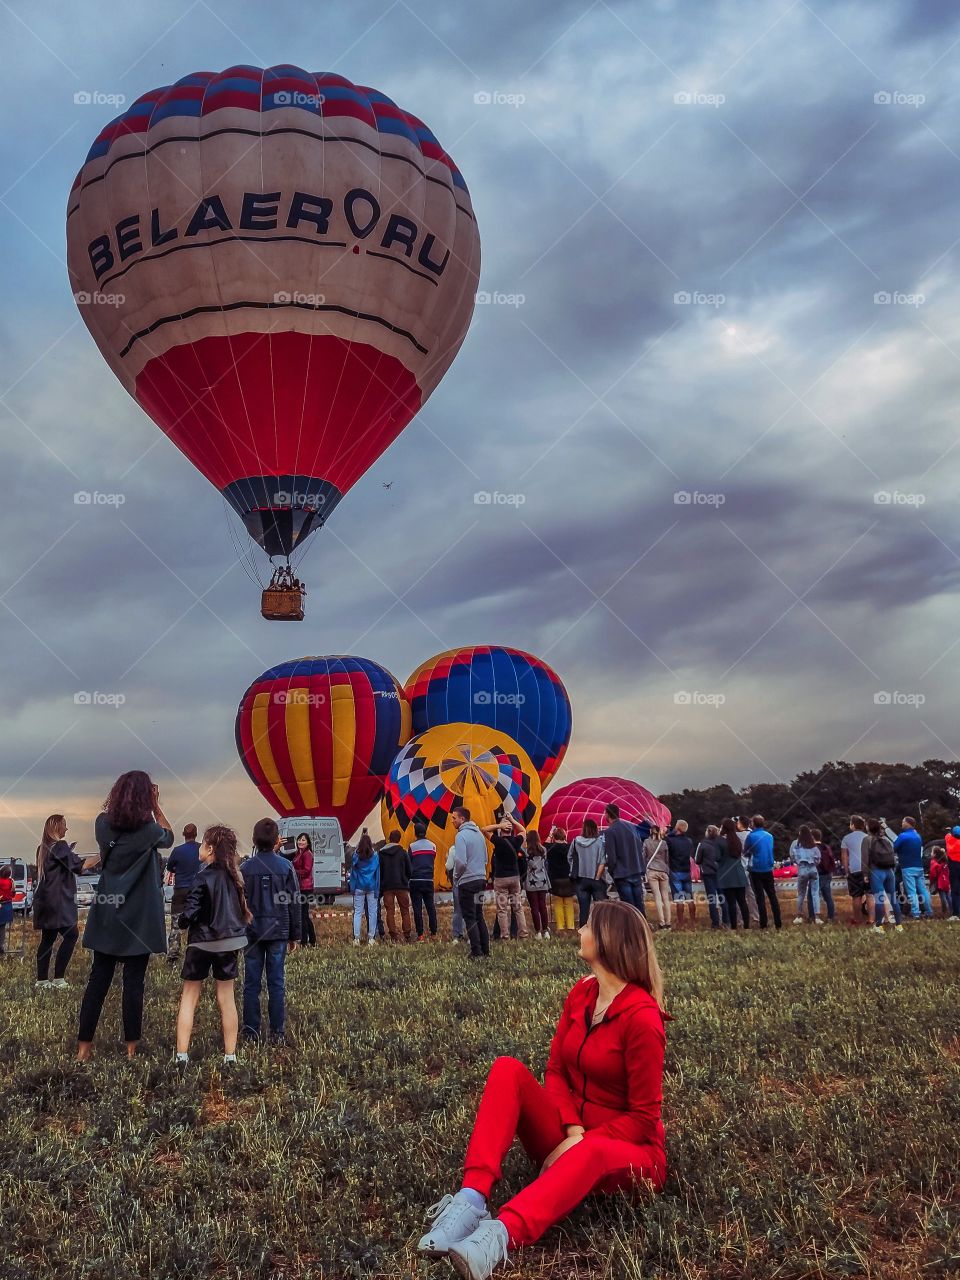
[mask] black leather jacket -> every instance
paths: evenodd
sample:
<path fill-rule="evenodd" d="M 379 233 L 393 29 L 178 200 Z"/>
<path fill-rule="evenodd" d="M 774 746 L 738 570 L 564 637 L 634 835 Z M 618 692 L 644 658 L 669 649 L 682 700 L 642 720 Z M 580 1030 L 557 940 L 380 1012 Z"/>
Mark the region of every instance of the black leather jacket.
<path fill-rule="evenodd" d="M 246 937 L 247 923 L 242 909 L 236 884 L 224 868 L 211 863 L 203 866 L 189 893 L 184 910 L 179 919 L 179 928 L 188 928 L 188 943 L 220 941 L 231 938 Z"/>

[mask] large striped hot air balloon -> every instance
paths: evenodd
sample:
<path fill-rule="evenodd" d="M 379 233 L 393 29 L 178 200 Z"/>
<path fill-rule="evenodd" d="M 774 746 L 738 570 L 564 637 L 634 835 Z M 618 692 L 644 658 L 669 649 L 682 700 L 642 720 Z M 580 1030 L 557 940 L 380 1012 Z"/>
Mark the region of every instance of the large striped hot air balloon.
<path fill-rule="evenodd" d="M 339 820 L 345 838 L 349 839 L 376 803 L 390 765 L 410 735 L 410 709 L 397 680 L 385 668 L 368 659 L 349 656 L 307 657 L 281 664 L 266 671 L 248 688 L 240 703 L 236 720 L 237 749 L 246 771 L 270 804 L 283 816 L 333 816 Z"/>
<path fill-rule="evenodd" d="M 544 787 L 556 773 L 566 752 L 572 728 L 572 715 L 569 697 L 557 674 L 543 661 L 521 650 L 500 646 L 470 646 L 443 652 L 420 665 L 407 680 L 404 688 L 412 708 L 414 733 L 452 722 L 483 724 L 506 733 L 528 752 Z"/>
<path fill-rule="evenodd" d="M 445 884 L 444 859 L 456 835 L 449 813 L 456 805 L 464 804 L 480 827 L 491 824 L 508 814 L 526 826 L 536 826 L 541 800 L 539 777 L 522 747 L 505 734 L 482 725 L 460 723 L 438 726 L 412 738 L 395 758 L 387 776 L 381 808 L 381 823 L 385 833 L 398 827 L 407 846 L 413 838 L 413 824 L 423 822 L 427 827 L 427 837 L 437 845 L 439 855 L 435 864 L 435 883 Z"/>
<path fill-rule="evenodd" d="M 552 827 L 557 826 L 563 829 L 570 840 L 580 833 L 584 819 L 590 818 L 601 828 L 605 825 L 604 810 L 608 803 L 616 803 L 624 820 L 636 823 L 649 819 L 656 825 L 663 827 L 669 826 L 671 815 L 669 809 L 645 788 L 632 780 L 615 777 L 595 777 L 578 780 L 554 792 L 544 803 L 540 819 L 539 833 L 545 841 Z"/>
<path fill-rule="evenodd" d="M 425 124 L 381 93 L 331 73 L 311 73 L 293 66 L 234 66 L 221 73 L 199 72 L 145 94 L 99 133 L 70 192 L 67 217 L 67 262 L 80 312 L 108 365 L 144 410 L 226 499 L 270 558 L 288 558 L 406 426 L 442 379 L 466 335 L 474 305 L 481 246 L 469 195 L 459 170 Z"/>

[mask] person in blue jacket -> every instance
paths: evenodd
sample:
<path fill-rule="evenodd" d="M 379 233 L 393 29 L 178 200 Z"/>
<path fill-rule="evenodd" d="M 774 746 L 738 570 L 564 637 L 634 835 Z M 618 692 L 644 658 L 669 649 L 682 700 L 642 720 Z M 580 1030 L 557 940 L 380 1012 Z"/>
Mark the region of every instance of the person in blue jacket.
<path fill-rule="evenodd" d="M 894 849 L 902 875 L 903 886 L 909 901 L 912 919 L 919 920 L 921 913 L 921 901 L 924 919 L 933 919 L 933 910 L 931 900 L 925 879 L 922 860 L 923 846 L 922 838 L 916 828 L 916 821 L 908 816 L 902 819 L 901 830 L 894 843 Z"/>
<path fill-rule="evenodd" d="M 371 838 L 365 830 L 358 841 L 352 860 L 349 882 L 349 886 L 354 898 L 353 939 L 355 947 L 360 945 L 363 916 L 366 908 L 368 931 L 367 941 L 369 946 L 374 944 L 377 931 L 378 907 L 380 892 L 380 861 L 374 849 Z"/>
<path fill-rule="evenodd" d="M 750 881 L 754 890 L 759 918 L 759 927 L 764 930 L 767 926 L 767 914 L 765 898 L 769 900 L 775 928 L 779 930 L 783 926 L 773 873 L 774 867 L 774 843 L 772 835 L 766 829 L 764 815 L 756 814 L 751 819 L 751 828 L 743 844 L 743 851 L 749 863 Z"/>

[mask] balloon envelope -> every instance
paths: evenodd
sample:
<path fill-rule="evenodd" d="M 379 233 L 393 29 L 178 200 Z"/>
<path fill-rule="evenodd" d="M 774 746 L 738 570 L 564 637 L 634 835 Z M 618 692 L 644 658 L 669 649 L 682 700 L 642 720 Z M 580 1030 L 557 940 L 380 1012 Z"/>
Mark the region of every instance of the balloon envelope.
<path fill-rule="evenodd" d="M 467 188 L 459 171 L 425 124 L 380 93 L 331 73 L 311 73 L 293 66 L 234 66 L 221 73 L 199 72 L 145 94 L 98 134 L 70 193 L 67 217 L 67 265 L 80 312 L 103 356 L 129 393 L 230 504 L 269 555 L 287 555 L 327 518 L 342 497 L 409 422 L 443 377 L 463 340 L 473 311 L 479 267 L 479 237 Z"/>
<path fill-rule="evenodd" d="M 668 826 L 671 817 L 670 810 L 650 792 L 639 784 L 630 780 L 614 777 L 598 777 L 579 780 L 556 791 L 545 801 L 540 820 L 539 834 L 545 841 L 552 826 L 560 826 L 570 839 L 580 833 L 584 819 L 593 819 L 601 829 L 605 823 L 604 810 L 608 802 L 618 805 L 622 818 L 636 823 L 651 818 L 655 826 Z"/>
<path fill-rule="evenodd" d="M 283 663 L 264 672 L 243 695 L 236 718 L 237 749 L 247 773 L 273 808 L 283 816 L 337 816 L 345 839 L 349 839 L 377 802 L 389 765 L 410 735 L 410 709 L 397 680 L 384 668 L 371 660 L 349 656 L 309 657 Z"/>
<path fill-rule="evenodd" d="M 544 787 L 555 774 L 565 754 L 572 729 L 572 715 L 569 697 L 559 677 L 545 662 L 521 650 L 500 646 L 472 646 L 446 651 L 421 664 L 408 679 L 404 688 L 412 707 L 414 733 L 452 722 L 483 724 L 507 733 L 528 753 Z"/>
<path fill-rule="evenodd" d="M 508 814 L 526 826 L 535 826 L 541 803 L 540 780 L 526 752 L 506 734 L 483 725 L 458 723 L 436 727 L 412 738 L 396 757 L 387 776 L 381 808 L 381 821 L 385 836 L 394 828 L 399 828 L 405 848 L 414 839 L 413 824 L 422 821 L 427 827 L 427 835 L 438 847 L 434 879 L 439 886 L 448 882 L 443 864 L 456 835 L 449 812 L 461 803 L 470 811 L 472 820 L 482 827 Z"/>

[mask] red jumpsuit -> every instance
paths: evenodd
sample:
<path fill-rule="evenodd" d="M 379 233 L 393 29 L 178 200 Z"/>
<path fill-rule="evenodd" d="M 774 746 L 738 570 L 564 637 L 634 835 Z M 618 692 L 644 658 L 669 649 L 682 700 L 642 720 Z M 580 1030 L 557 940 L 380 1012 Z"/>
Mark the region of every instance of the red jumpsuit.
<path fill-rule="evenodd" d="M 543 1085 L 515 1058 L 499 1057 L 491 1067 L 466 1155 L 464 1185 L 488 1196 L 502 1174 L 502 1160 L 517 1135 L 537 1167 L 566 1137 L 566 1125 L 582 1125 L 586 1135 L 500 1210 L 498 1216 L 507 1228 L 512 1247 L 532 1243 L 594 1191 L 610 1193 L 635 1187 L 644 1179 L 660 1190 L 667 1175 L 661 1109 L 666 1017 L 650 993 L 630 983 L 615 997 L 598 1026 L 591 1026 L 598 993 L 597 979 L 588 976 L 577 983 L 568 995 L 551 1048 Z"/>

